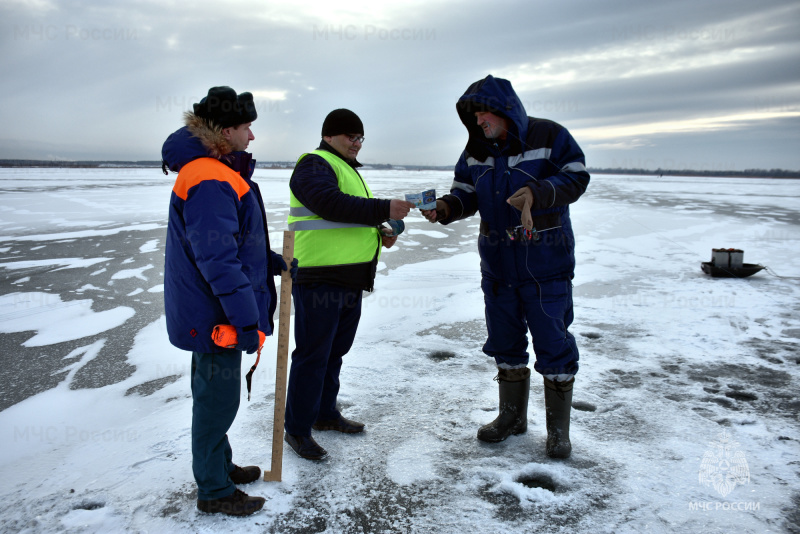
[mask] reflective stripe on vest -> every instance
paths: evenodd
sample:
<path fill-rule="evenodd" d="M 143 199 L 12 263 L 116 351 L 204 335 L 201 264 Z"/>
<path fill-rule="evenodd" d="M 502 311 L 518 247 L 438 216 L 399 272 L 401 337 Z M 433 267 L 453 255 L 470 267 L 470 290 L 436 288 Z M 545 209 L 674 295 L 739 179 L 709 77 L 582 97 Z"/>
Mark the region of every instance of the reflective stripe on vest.
<path fill-rule="evenodd" d="M 290 207 L 289 217 L 298 219 L 305 218 L 304 220 L 298 220 L 289 223 L 289 230 L 295 231 L 302 230 L 312 230 L 342 228 L 372 228 L 372 226 L 355 223 L 350 223 L 336 222 L 325 220 L 319 217 L 313 212 L 302 205 L 297 207 Z"/>
<path fill-rule="evenodd" d="M 290 190 L 290 210 L 288 219 L 289 229 L 295 231 L 295 247 L 294 254 L 301 267 L 334 266 L 371 262 L 377 253 L 380 254 L 380 243 L 378 231 L 374 226 L 325 220 L 303 205 Z M 324 150 L 316 150 L 310 153 L 321 157 L 329 164 L 336 174 L 339 188 L 345 194 L 365 198 L 373 198 L 369 188 L 357 172 L 338 156 Z M 297 164 L 309 154 L 305 153 L 298 158 Z"/>

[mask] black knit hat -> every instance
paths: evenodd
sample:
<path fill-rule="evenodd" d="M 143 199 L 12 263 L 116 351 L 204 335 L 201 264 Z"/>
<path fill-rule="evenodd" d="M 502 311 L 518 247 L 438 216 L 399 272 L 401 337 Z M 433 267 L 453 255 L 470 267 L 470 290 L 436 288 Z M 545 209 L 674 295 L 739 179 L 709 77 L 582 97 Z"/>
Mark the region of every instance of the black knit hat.
<path fill-rule="evenodd" d="M 347 109 L 335 109 L 328 114 L 323 123 L 322 130 L 322 136 L 334 136 L 342 134 L 357 134 L 364 135 L 364 129 L 363 124 L 359 117 L 353 112 Z"/>
<path fill-rule="evenodd" d="M 195 115 L 208 120 L 221 127 L 226 128 L 255 121 L 257 117 L 257 113 L 251 93 L 245 92 L 238 95 L 232 88 L 225 86 L 209 88 L 208 95 L 198 103 L 193 105 Z"/>

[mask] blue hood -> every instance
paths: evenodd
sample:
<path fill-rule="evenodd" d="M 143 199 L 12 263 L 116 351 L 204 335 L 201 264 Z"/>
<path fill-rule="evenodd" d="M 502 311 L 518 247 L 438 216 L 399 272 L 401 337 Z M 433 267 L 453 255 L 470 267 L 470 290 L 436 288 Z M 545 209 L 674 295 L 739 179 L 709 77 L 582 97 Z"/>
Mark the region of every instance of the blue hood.
<path fill-rule="evenodd" d="M 162 149 L 162 160 L 165 166 L 174 172 L 179 172 L 182 167 L 188 163 L 196 159 L 209 156 L 209 151 L 203 144 L 201 140 L 190 132 L 188 126 L 185 126 L 170 135 L 164 143 Z"/>
<path fill-rule="evenodd" d="M 469 132 L 469 138 L 466 149 L 469 154 L 482 162 L 488 157 L 490 143 L 477 123 L 474 113 L 478 111 L 488 111 L 509 120 L 508 143 L 512 154 L 522 153 L 528 127 L 528 117 L 523 105 L 508 80 L 497 78 L 489 75 L 484 79 L 473 83 L 459 99 L 456 106 L 460 118 Z"/>

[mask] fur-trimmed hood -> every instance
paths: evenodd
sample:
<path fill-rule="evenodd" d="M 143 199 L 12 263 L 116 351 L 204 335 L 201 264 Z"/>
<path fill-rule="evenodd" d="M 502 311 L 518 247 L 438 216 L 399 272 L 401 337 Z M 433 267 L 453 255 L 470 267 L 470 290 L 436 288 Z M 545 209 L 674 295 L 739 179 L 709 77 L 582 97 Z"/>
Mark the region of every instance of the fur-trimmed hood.
<path fill-rule="evenodd" d="M 169 136 L 162 147 L 162 156 L 163 166 L 175 172 L 179 172 L 184 165 L 200 157 L 210 157 L 219 159 L 233 152 L 233 147 L 227 139 L 223 136 L 221 127 L 212 125 L 207 121 L 191 112 L 186 112 L 184 116 L 185 126 Z"/>
<path fill-rule="evenodd" d="M 222 135 L 222 127 L 215 125 L 191 112 L 185 112 L 184 117 L 185 123 L 189 131 L 194 137 L 198 138 L 201 142 L 209 151 L 209 156 L 217 159 L 232 152 L 233 148 L 229 141 Z"/>

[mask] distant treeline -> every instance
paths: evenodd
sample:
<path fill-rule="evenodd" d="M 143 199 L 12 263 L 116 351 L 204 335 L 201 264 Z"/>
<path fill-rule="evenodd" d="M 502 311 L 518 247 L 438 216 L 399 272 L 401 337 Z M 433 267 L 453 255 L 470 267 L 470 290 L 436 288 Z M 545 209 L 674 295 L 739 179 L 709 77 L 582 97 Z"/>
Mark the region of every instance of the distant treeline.
<path fill-rule="evenodd" d="M 677 170 L 670 169 L 612 168 L 590 168 L 589 172 L 593 174 L 609 174 L 659 176 L 733 177 L 764 178 L 800 178 L 800 171 L 792 171 L 780 169 L 747 169 L 743 171 L 707 170 L 693 170 L 689 169 Z M 163 164 L 159 161 L 77 161 L 0 159 L 0 167 L 32 167 L 65 168 L 159 168 Z M 412 165 L 372 164 L 365 164 L 365 168 L 377 170 L 405 170 L 418 171 L 429 170 L 452 171 L 454 166 Z M 256 167 L 270 169 L 291 169 L 296 165 L 294 161 L 258 162 Z"/>
<path fill-rule="evenodd" d="M 11 159 L 0 159 L 0 167 L 37 167 L 60 168 L 89 168 L 112 167 L 116 168 L 155 167 L 161 167 L 161 161 L 76 161 L 54 160 L 33 160 Z"/>
<path fill-rule="evenodd" d="M 724 170 L 718 171 L 684 169 L 680 170 L 664 169 L 646 169 L 612 168 L 594 169 L 590 168 L 589 172 L 595 174 L 620 174 L 625 175 L 668 176 L 724 177 L 770 178 L 800 178 L 800 171 L 792 171 L 780 169 L 747 169 L 743 171 Z"/>
<path fill-rule="evenodd" d="M 5 167 L 35 167 L 58 168 L 161 168 L 163 162 L 159 161 L 90 161 L 40 160 L 24 160 L 0 159 L 0 168 Z M 295 162 L 257 162 L 257 167 L 262 168 L 293 168 Z"/>

